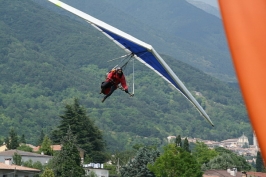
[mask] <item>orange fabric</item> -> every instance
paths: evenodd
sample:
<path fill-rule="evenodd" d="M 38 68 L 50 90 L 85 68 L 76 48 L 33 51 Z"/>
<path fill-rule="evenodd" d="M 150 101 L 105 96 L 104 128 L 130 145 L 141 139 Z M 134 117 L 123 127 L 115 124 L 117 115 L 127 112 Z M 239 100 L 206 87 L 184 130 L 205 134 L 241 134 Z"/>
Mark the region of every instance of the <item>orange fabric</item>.
<path fill-rule="evenodd" d="M 256 134 L 264 161 L 266 162 L 266 89 L 266 0 L 219 0 L 219 4 L 224 26 L 236 73 L 239 81 L 242 94 L 245 102 L 252 126 Z"/>

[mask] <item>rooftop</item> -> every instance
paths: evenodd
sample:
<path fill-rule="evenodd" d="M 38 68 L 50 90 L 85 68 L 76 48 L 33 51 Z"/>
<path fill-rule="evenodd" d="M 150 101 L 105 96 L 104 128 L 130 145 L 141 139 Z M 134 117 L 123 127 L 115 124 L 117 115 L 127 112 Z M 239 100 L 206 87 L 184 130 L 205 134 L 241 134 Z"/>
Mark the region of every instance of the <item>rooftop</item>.
<path fill-rule="evenodd" d="M 13 156 L 14 154 L 15 153 L 16 153 L 22 156 L 31 156 L 38 157 L 49 156 L 47 155 L 43 155 L 35 153 L 29 152 L 18 150 L 9 150 L 1 152 L 0 151 L 0 156 Z"/>
<path fill-rule="evenodd" d="M 24 171 L 39 172 L 40 172 L 40 170 L 32 168 L 25 167 L 16 165 L 11 164 L 13 165 L 8 165 L 4 163 L 0 162 L 0 169 L 3 170 L 13 170 Z"/>

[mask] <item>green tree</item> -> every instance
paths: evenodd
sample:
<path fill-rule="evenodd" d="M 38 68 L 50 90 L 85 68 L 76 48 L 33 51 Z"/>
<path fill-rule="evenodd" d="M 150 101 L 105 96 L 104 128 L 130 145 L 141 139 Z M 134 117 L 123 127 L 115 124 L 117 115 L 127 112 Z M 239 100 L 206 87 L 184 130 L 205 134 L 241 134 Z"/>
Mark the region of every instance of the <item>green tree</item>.
<path fill-rule="evenodd" d="M 30 159 L 28 161 L 22 162 L 22 165 L 26 167 L 38 169 L 42 171 L 43 170 L 43 166 L 40 161 L 34 162 Z"/>
<path fill-rule="evenodd" d="M 229 168 L 236 167 L 239 169 L 237 170 L 242 170 L 249 171 L 251 168 L 251 166 L 246 160 L 243 156 L 238 155 L 235 153 L 229 150 L 222 147 L 217 147 L 216 146 L 215 151 L 219 153 L 219 156 L 217 156 L 210 160 L 210 164 L 209 167 L 218 169 L 218 166 L 223 167 L 219 169 L 224 169 Z M 211 167 L 211 163 L 214 164 L 216 164 Z"/>
<path fill-rule="evenodd" d="M 40 136 L 38 140 L 37 145 L 39 145 L 40 146 L 43 142 L 45 135 L 42 129 L 40 135 Z"/>
<path fill-rule="evenodd" d="M 33 161 L 30 159 L 27 161 L 22 162 L 22 165 L 26 167 L 33 168 Z"/>
<path fill-rule="evenodd" d="M 13 128 L 12 127 L 9 133 L 9 143 L 7 144 L 7 148 L 10 149 L 17 149 L 15 148 L 19 147 L 18 137 L 17 134 Z"/>
<path fill-rule="evenodd" d="M 95 125 L 93 121 L 86 115 L 86 111 L 85 110 L 79 103 L 78 99 L 74 99 L 74 101 L 73 105 L 66 105 L 65 110 L 65 114 L 60 116 L 61 118 L 61 122 L 57 129 L 52 132 L 52 138 L 53 142 L 58 143 L 59 143 L 58 140 L 68 131 L 69 127 L 75 136 L 76 136 L 77 140 L 77 144 L 78 146 L 86 151 L 86 156 L 89 156 L 92 161 L 96 163 L 104 163 L 106 160 L 107 156 L 105 152 L 105 141 L 104 143 L 102 132 Z"/>
<path fill-rule="evenodd" d="M 261 154 L 261 152 L 259 151 L 257 151 L 256 164 L 256 171 L 258 172 L 262 172 L 264 168 L 263 160 Z"/>
<path fill-rule="evenodd" d="M 43 166 L 41 162 L 39 161 L 35 162 L 34 162 L 32 166 L 33 168 L 38 169 L 42 171 L 43 170 Z"/>
<path fill-rule="evenodd" d="M 42 143 L 39 151 L 44 153 L 46 155 L 53 155 L 53 151 L 51 146 L 51 144 L 52 146 L 51 141 L 48 136 L 45 136 L 43 142 Z"/>
<path fill-rule="evenodd" d="M 212 149 L 209 149 L 207 145 L 202 142 L 196 142 L 196 145 L 194 149 L 193 156 L 197 159 L 198 163 L 202 165 L 202 164 L 207 163 L 213 158 L 219 154 L 219 153 Z"/>
<path fill-rule="evenodd" d="M 41 173 L 40 177 L 55 177 L 52 169 L 46 168 L 42 174 Z"/>
<path fill-rule="evenodd" d="M 162 155 L 156 159 L 155 163 L 154 164 L 150 164 L 148 165 L 148 169 L 153 172 L 156 176 L 157 177 L 189 177 L 202 177 L 202 172 L 200 166 L 197 162 L 194 156 L 191 155 L 191 154 L 180 147 L 176 147 L 176 145 L 174 144 L 168 144 L 168 145 L 164 147 L 164 151 Z"/>
<path fill-rule="evenodd" d="M 15 152 L 12 158 L 13 158 L 13 162 L 15 165 L 19 165 L 19 167 L 22 163 L 22 158 L 20 154 L 19 156 L 19 154 Z"/>
<path fill-rule="evenodd" d="M 179 134 L 176 138 L 175 142 L 176 146 L 181 147 L 182 147 L 182 143 L 181 136 Z"/>
<path fill-rule="evenodd" d="M 202 170 L 205 170 L 203 171 L 210 169 L 220 169 L 227 170 L 229 168 L 235 167 L 235 165 L 234 161 L 232 157 L 229 153 L 223 153 L 221 154 L 220 154 L 211 159 L 210 160 L 208 163 L 204 163 L 202 166 Z"/>
<path fill-rule="evenodd" d="M 79 152 L 76 146 L 76 138 L 73 134 L 70 129 L 69 129 L 64 138 L 63 136 L 62 143 L 62 148 L 60 152 L 56 155 L 52 161 L 52 165 L 55 176 L 66 177 L 80 177 L 84 176 L 85 172 L 82 166 L 80 157 Z"/>
<path fill-rule="evenodd" d="M 19 142 L 22 143 L 26 144 L 26 140 L 24 134 L 22 134 L 22 136 L 20 138 Z"/>
<path fill-rule="evenodd" d="M 18 150 L 29 152 L 33 152 L 33 148 L 30 147 L 24 144 L 20 145 L 17 149 Z"/>
<path fill-rule="evenodd" d="M 121 177 L 127 177 L 131 176 L 138 177 L 155 177 L 155 175 L 147 168 L 147 164 L 149 163 L 153 164 L 155 161 L 155 160 L 159 155 L 159 151 L 153 148 L 147 147 L 146 146 L 144 147 L 139 149 L 139 151 L 137 151 L 136 156 L 131 160 L 124 166 L 122 166 L 121 171 Z"/>
<path fill-rule="evenodd" d="M 187 138 L 185 138 L 183 145 L 183 149 L 188 152 L 190 152 L 189 143 Z"/>

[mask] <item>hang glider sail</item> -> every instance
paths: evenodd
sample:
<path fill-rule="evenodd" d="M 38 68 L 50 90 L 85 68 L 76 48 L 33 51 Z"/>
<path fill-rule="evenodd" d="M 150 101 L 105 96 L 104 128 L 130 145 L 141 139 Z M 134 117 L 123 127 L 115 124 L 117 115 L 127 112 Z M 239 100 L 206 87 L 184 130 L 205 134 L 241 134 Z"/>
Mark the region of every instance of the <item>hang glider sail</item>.
<path fill-rule="evenodd" d="M 58 0 L 47 0 L 66 10 L 82 18 L 104 34 L 114 42 L 128 53 L 133 54 L 135 58 L 139 61 L 144 64 L 155 72 L 176 88 L 181 93 L 193 104 L 204 118 L 213 126 L 214 125 L 207 114 L 188 90 L 180 80 L 166 63 L 161 57 L 153 48 L 152 46 L 124 32 L 85 13 L 66 4 Z"/>
<path fill-rule="evenodd" d="M 266 98 L 265 94 L 266 90 L 266 72 L 265 68 L 266 64 L 266 53 L 265 49 L 266 43 L 266 25 L 265 21 L 266 17 L 266 0 L 261 0 L 251 1 L 245 0 L 234 1 L 218 0 L 221 12 L 223 23 L 232 57 L 232 59 L 238 78 L 242 94 L 244 99 L 251 123 L 256 135 L 259 145 L 259 149 L 261 150 L 265 163 L 266 161 L 266 120 L 265 122 L 266 114 Z"/>

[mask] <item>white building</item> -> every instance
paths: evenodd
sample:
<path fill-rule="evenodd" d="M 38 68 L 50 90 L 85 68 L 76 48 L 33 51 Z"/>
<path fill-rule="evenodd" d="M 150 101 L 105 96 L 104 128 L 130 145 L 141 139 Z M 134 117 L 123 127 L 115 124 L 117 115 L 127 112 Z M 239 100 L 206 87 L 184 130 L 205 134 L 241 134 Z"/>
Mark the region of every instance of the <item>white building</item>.
<path fill-rule="evenodd" d="M 103 168 L 103 164 L 95 163 L 91 163 L 89 164 L 83 164 L 83 169 L 85 170 L 85 174 L 88 175 L 93 172 L 94 173 L 99 177 L 109 177 L 109 172 L 108 170 Z"/>
<path fill-rule="evenodd" d="M 241 147 L 245 145 L 245 144 L 249 146 L 249 141 L 247 137 L 243 134 L 242 136 L 238 138 L 237 143 L 237 145 Z"/>
<path fill-rule="evenodd" d="M 0 162 L 0 176 L 7 177 L 15 177 L 13 176 L 20 177 L 34 177 L 35 174 L 39 174 L 40 172 L 40 170 L 32 168 L 25 167 L 12 164 L 12 159 L 10 158 L 6 158 L 4 163 L 2 162 Z"/>

